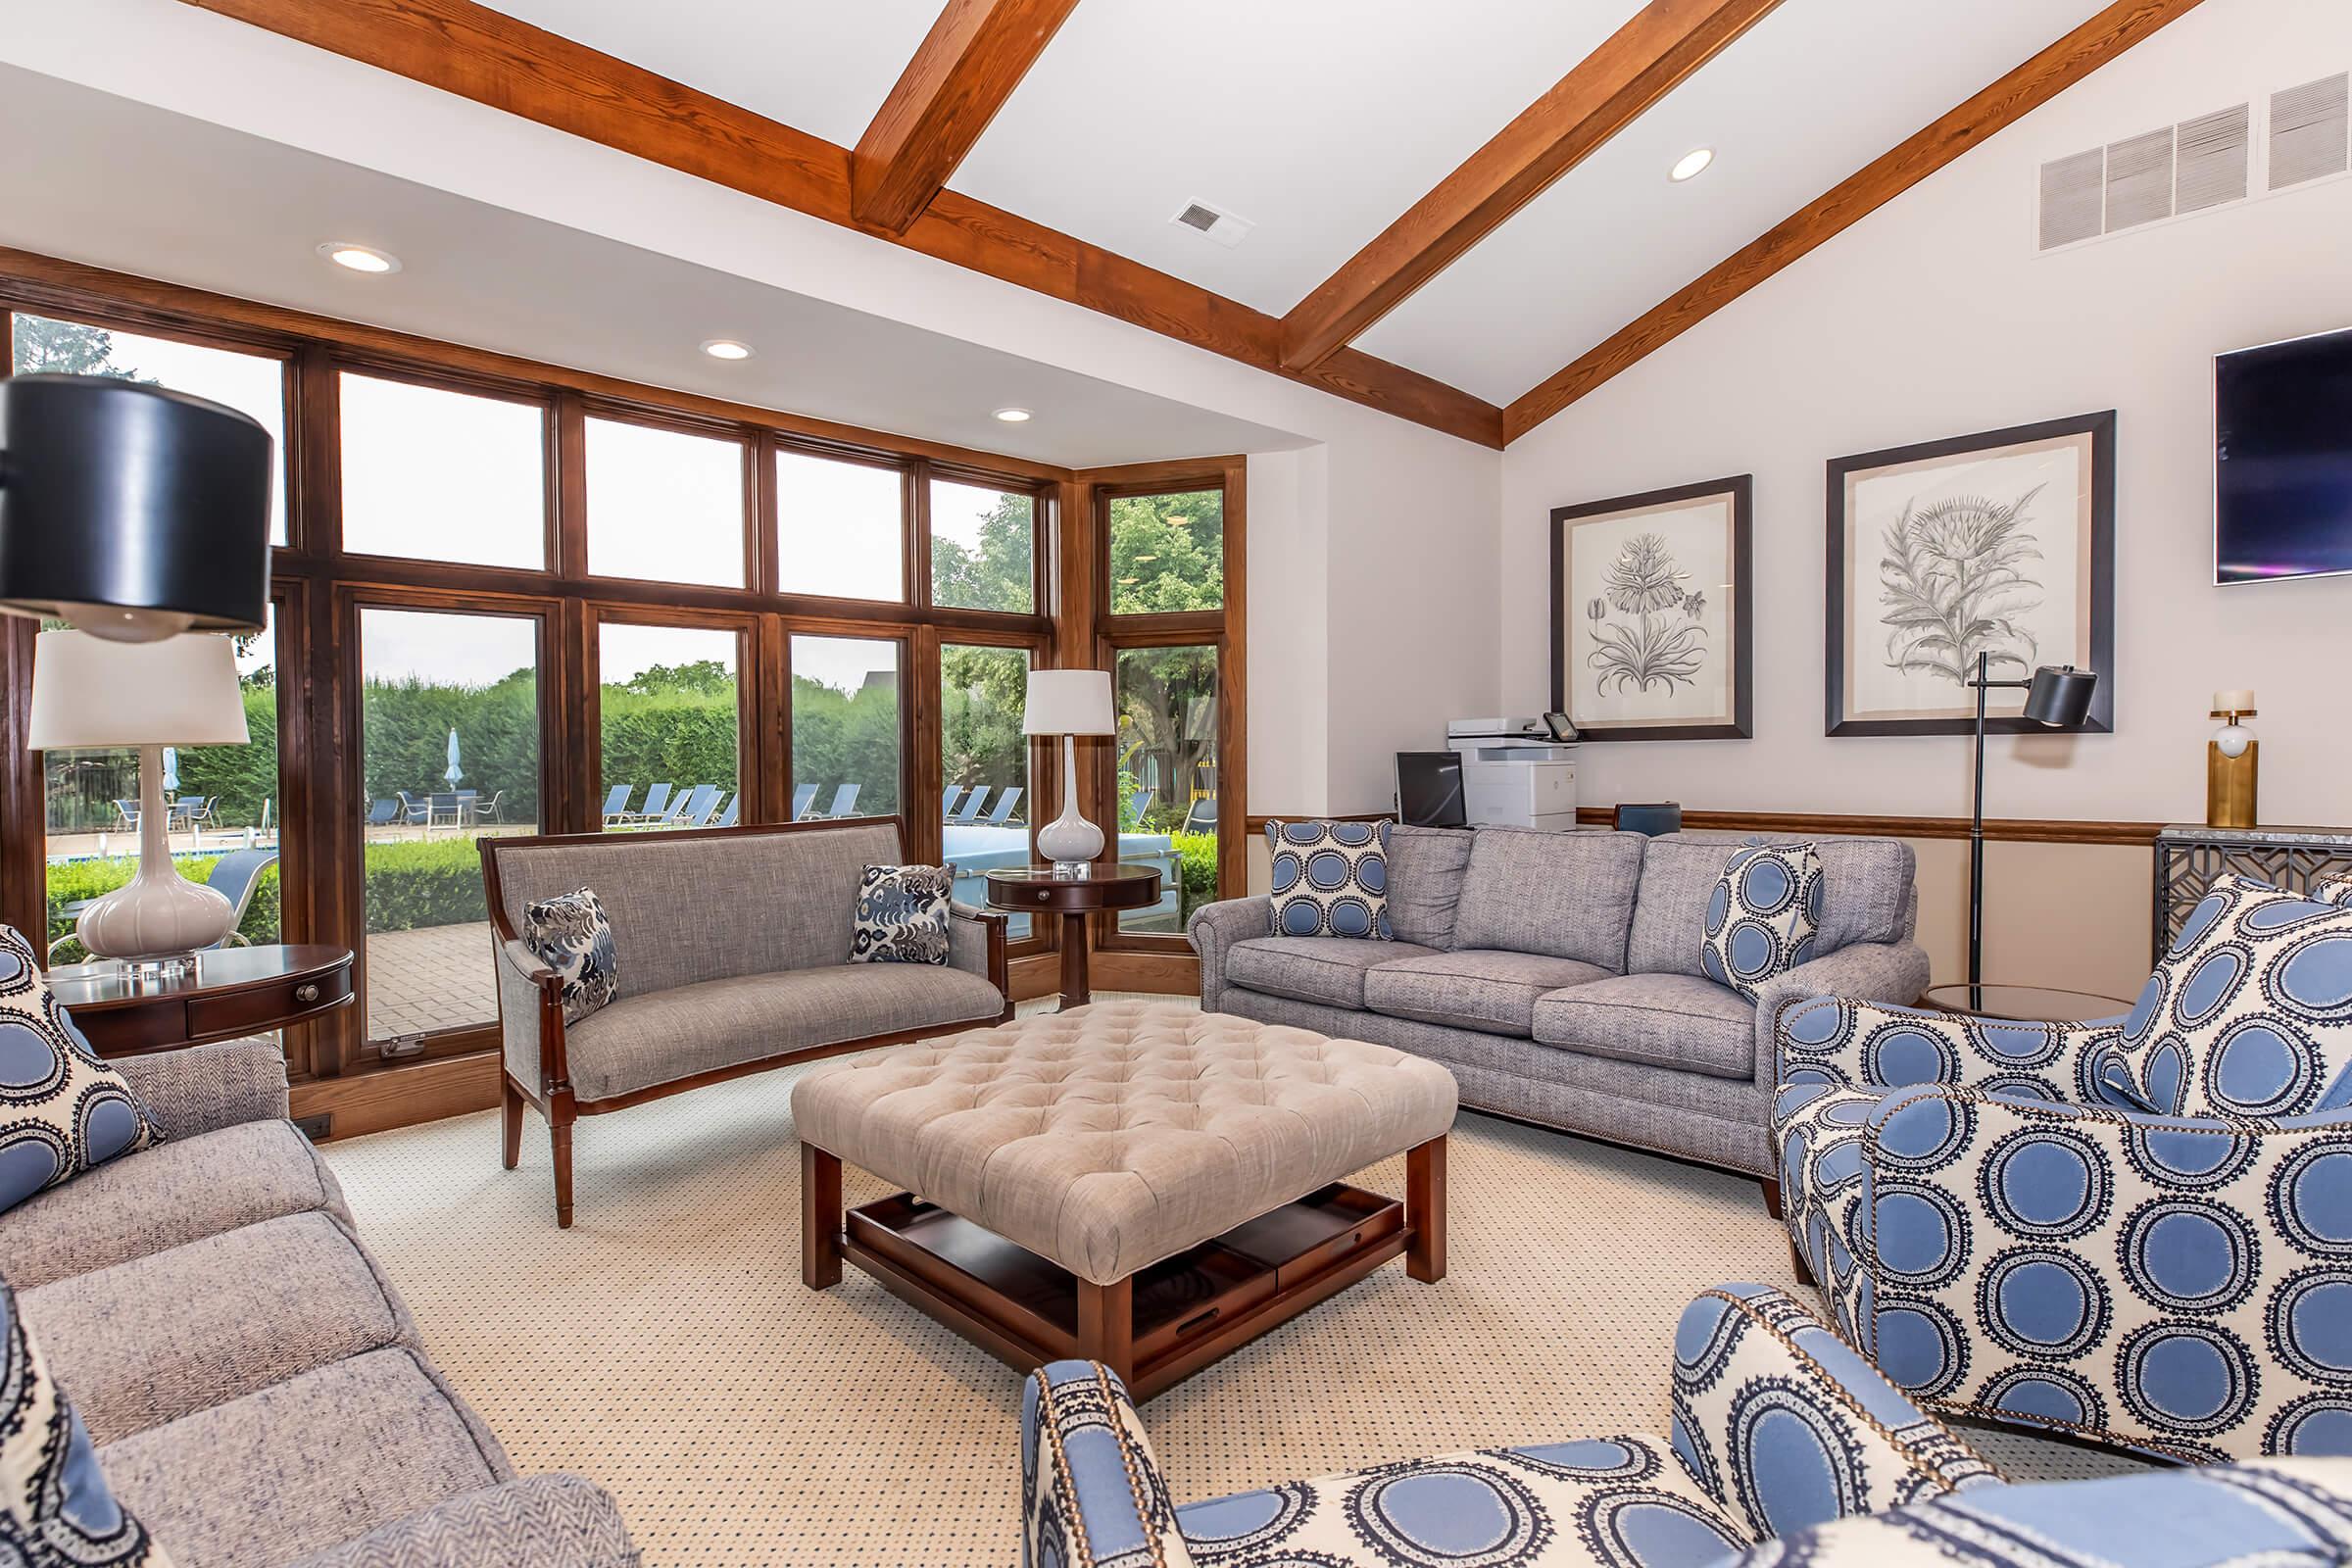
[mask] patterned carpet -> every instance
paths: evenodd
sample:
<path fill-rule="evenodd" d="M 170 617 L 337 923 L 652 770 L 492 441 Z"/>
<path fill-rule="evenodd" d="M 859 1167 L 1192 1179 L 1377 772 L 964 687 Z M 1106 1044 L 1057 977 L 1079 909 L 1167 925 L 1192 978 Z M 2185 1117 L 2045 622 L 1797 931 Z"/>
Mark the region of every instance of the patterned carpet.
<path fill-rule="evenodd" d="M 367 1237 L 418 1316 L 429 1349 L 527 1470 L 576 1470 L 612 1489 L 652 1565 L 1004 1565 L 1016 1560 L 1018 1378 L 851 1268 L 839 1288 L 812 1294 L 798 1281 L 798 1168 L 786 1070 L 582 1122 L 577 1135 L 577 1227 L 556 1230 L 545 1126 L 527 1118 L 521 1170 L 500 1170 L 494 1111 L 327 1146 Z M 1145 1406 L 1145 1417 L 1179 1500 L 1457 1448 L 1664 1429 L 1668 1342 L 1677 1312 L 1695 1292 L 1730 1279 L 1791 1285 L 1786 1245 L 1750 1182 L 1477 1115 L 1463 1116 L 1450 1148 L 1450 1277 L 1436 1286 L 1414 1285 L 1396 1264 Z M 1982 1446 L 2014 1474 L 2053 1476 L 2116 1468 L 2114 1460 L 2028 1440 L 1999 1437 Z M 1358 1185 L 1401 1194 L 1402 1158 L 1370 1168 Z M 850 1170 L 849 1202 L 885 1196 L 878 1183 Z"/>

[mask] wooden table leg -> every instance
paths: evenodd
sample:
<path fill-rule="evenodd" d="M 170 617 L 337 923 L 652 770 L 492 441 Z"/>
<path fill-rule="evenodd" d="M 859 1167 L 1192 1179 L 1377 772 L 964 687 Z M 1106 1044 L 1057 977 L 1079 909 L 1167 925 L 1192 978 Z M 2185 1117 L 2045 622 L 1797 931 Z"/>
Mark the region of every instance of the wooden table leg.
<path fill-rule="evenodd" d="M 1066 1009 L 1087 1004 L 1091 1002 L 1087 939 L 1087 913 L 1064 911 L 1061 935 L 1061 1009 Z"/>
<path fill-rule="evenodd" d="M 801 1145 L 803 1274 L 805 1286 L 818 1291 L 838 1284 L 842 1277 L 843 1184 L 839 1157 L 805 1141 Z"/>
<path fill-rule="evenodd" d="M 1414 1233 L 1406 1253 L 1406 1270 L 1410 1278 L 1429 1284 L 1444 1279 L 1446 1269 L 1446 1139 L 1442 1136 L 1407 1151 L 1406 1223 Z"/>
<path fill-rule="evenodd" d="M 1098 1285 L 1082 1278 L 1075 1280 L 1078 1296 L 1078 1355 L 1104 1363 L 1124 1381 L 1133 1381 L 1133 1328 L 1132 1276 L 1107 1285 Z"/>

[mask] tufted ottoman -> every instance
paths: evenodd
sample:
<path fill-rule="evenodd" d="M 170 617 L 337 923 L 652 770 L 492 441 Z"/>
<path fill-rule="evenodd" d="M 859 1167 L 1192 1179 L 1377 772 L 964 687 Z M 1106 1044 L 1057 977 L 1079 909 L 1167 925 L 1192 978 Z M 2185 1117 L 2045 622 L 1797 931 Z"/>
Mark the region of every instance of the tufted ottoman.
<path fill-rule="evenodd" d="M 1147 1398 L 1403 1253 L 1412 1278 L 1433 1283 L 1445 1274 L 1445 1140 L 1456 1113 L 1456 1085 L 1441 1065 L 1384 1047 L 1161 1003 L 1112 1001 L 817 1066 L 796 1084 L 792 1102 L 803 1152 L 805 1283 L 816 1290 L 838 1283 L 845 1254 L 889 1289 L 1023 1371 L 1070 1355 L 1105 1361 Z M 842 1215 L 841 1163 L 846 1160 L 909 1191 Z M 1404 1202 L 1346 1185 L 1342 1178 L 1400 1152 L 1408 1153 Z"/>

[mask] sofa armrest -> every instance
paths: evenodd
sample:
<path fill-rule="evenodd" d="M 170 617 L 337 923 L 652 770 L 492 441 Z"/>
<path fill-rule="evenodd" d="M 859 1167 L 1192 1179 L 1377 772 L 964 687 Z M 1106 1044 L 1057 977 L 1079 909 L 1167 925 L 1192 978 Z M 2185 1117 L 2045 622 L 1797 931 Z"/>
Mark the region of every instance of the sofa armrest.
<path fill-rule="evenodd" d="M 561 992 L 560 978 L 519 940 L 499 941 L 493 936 L 504 1064 L 508 1075 L 534 1095 L 543 1095 L 552 1083 L 564 1077 Z M 552 1018 L 555 1039 L 544 1038 Z"/>
<path fill-rule="evenodd" d="M 1098 1362 L 1069 1360 L 1054 1362 L 1029 1377 L 1024 1393 L 1022 1424 L 1022 1568 L 1044 1568 L 1056 1564 L 1086 1564 L 1101 1568 L 1191 1568 L 1192 1560 L 1175 1520 L 1173 1504 L 1137 1413 L 1120 1379 Z"/>
<path fill-rule="evenodd" d="M 1776 1289 L 1734 1283 L 1702 1294 L 1686 1308 L 1676 1329 L 1671 1393 L 1675 1447 L 1694 1479 L 1728 1514 L 1763 1540 L 1848 1514 L 1871 1513 L 2000 1480 L 1993 1468 L 1935 1419 L 1924 1413 L 1804 1306 Z M 1785 1446 L 1803 1442 L 1806 1434 L 1825 1449 L 1818 1462 L 1788 1452 Z M 1796 1418 L 1766 1424 L 1761 1414 L 1777 1409 Z"/>
<path fill-rule="evenodd" d="M 2082 1022 L 2018 1021 L 1959 1015 L 1861 998 L 1841 990 L 1838 994 L 1814 997 L 1782 1008 L 1777 1031 L 1778 1088 L 1792 1084 L 1865 1088 L 1902 1088 L 1935 1083 L 1984 1088 L 2050 1101 L 2113 1103 L 2115 1093 L 2107 1080 L 2120 1055 L 2122 1017 Z"/>
<path fill-rule="evenodd" d="M 1760 984 L 1755 995 L 1755 1082 L 1770 1094 L 1786 1078 L 1780 1063 L 1782 1025 L 1788 1011 L 1796 1004 L 1824 995 L 1909 1005 L 1929 987 L 1931 962 L 1922 948 L 1908 940 L 1892 943 L 1856 943 L 1813 959 Z"/>
<path fill-rule="evenodd" d="M 986 978 L 1004 1000 L 1006 1018 L 1011 1014 L 1006 940 L 1009 917 L 1005 914 L 952 903 L 950 906 L 950 966 Z"/>
<path fill-rule="evenodd" d="M 119 1070 L 167 1137 L 185 1137 L 245 1123 L 285 1118 L 291 1112 L 287 1071 L 282 1046 L 271 1040 L 237 1040 L 112 1059 L 109 1064 Z"/>
<path fill-rule="evenodd" d="M 472 1568 L 491 1562 L 506 1568 L 637 1568 L 642 1560 L 609 1493 L 576 1475 L 550 1474 L 530 1477 L 449 1498 L 323 1552 L 304 1558 L 289 1568 L 371 1568 L 392 1563 L 404 1568 Z"/>
<path fill-rule="evenodd" d="M 1188 936 L 1198 956 L 1202 1010 L 1212 1012 L 1220 1010 L 1226 956 L 1234 943 L 1271 933 L 1271 900 L 1261 895 L 1208 904 L 1196 910 L 1188 926 Z"/>

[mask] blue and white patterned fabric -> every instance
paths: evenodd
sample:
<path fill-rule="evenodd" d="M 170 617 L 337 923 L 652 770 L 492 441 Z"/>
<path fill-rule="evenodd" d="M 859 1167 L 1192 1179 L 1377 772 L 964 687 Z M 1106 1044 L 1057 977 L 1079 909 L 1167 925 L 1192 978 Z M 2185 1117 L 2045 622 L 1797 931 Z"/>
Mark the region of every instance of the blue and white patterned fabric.
<path fill-rule="evenodd" d="M 1731 856 L 1707 906 L 1701 967 L 1707 977 L 1753 1000 L 1761 984 L 1807 961 L 1813 955 L 1815 934 L 1822 922 L 1823 867 L 1817 848 L 1810 842 L 1784 846 L 1753 845 Z"/>
<path fill-rule="evenodd" d="M 617 962 L 612 931 L 605 909 L 595 892 L 583 887 L 575 892 L 526 904 L 524 944 L 537 958 L 558 976 L 564 1021 L 571 1024 L 607 1005 L 617 997 Z"/>
<path fill-rule="evenodd" d="M 2291 1115 L 2352 1106 L 2352 907 L 2286 893 L 2239 877 L 2223 877 L 2198 905 L 2140 994 L 2125 1025 L 2115 1086 L 2132 1094 L 2145 1110 L 2167 1114 Z"/>
<path fill-rule="evenodd" d="M 857 898 L 850 962 L 947 964 L 951 946 L 950 909 L 954 879 L 954 867 L 917 865 L 868 866 L 861 871 Z"/>
<path fill-rule="evenodd" d="M 1298 1483 L 1168 1510 L 1155 1460 L 1117 1380 L 1091 1362 L 1057 1362 L 1032 1380 L 1023 1412 L 1024 1568 L 1674 1568 L 1728 1559 L 1775 1533 L 1993 1483 L 1990 1468 L 1896 1392 L 1794 1300 L 1762 1286 L 1733 1285 L 1703 1295 L 1684 1313 L 1674 1348 L 1671 1439 L 1635 1436 L 1479 1450 Z"/>
<path fill-rule="evenodd" d="M 2341 906 L 2352 907 L 2352 878 L 2339 878 L 2326 881 L 2314 886 L 2311 895 L 2313 899 Z"/>
<path fill-rule="evenodd" d="M 1269 821 L 1266 829 L 1271 857 L 1271 932 L 1277 936 L 1394 940 L 1389 916 L 1386 849 L 1388 823 L 1305 821 L 1294 822 Z"/>
<path fill-rule="evenodd" d="M 112 1494 L 86 1429 L 58 1387 L 22 1320 L 14 1291 L 0 1280 L 0 1563 L 26 1568 L 169 1568 L 169 1558 Z"/>
<path fill-rule="evenodd" d="M 101 1060 L 40 975 L 33 949 L 14 928 L 0 924 L 0 1210 L 11 1208 L 36 1194 L 99 1164 L 147 1148 L 161 1140 L 161 1133 L 122 1076 Z"/>

